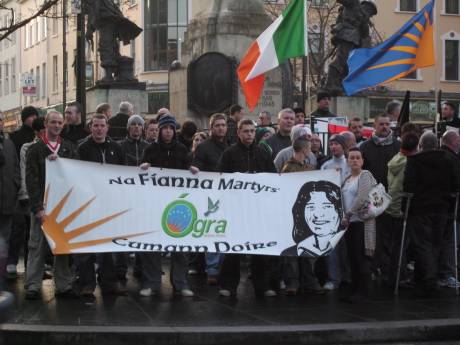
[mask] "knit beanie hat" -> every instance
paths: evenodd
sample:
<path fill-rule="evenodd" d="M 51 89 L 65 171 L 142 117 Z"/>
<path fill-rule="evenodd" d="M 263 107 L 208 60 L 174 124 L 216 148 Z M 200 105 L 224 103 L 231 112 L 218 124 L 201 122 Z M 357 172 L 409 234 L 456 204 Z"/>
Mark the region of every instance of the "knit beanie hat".
<path fill-rule="evenodd" d="M 294 143 L 294 141 L 300 137 L 307 135 L 311 135 L 312 134 L 311 130 L 308 126 L 301 124 L 297 124 L 299 125 L 296 125 L 292 128 L 290 138 L 291 136 L 291 142 Z"/>
<path fill-rule="evenodd" d="M 161 130 L 161 129 L 168 125 L 172 126 L 174 130 L 175 131 L 177 127 L 177 123 L 174 117 L 169 114 L 165 115 L 163 115 L 159 120 L 158 125 L 160 132 Z"/>
<path fill-rule="evenodd" d="M 268 132 L 270 132 L 270 130 L 268 128 L 264 127 L 257 127 L 255 137 L 256 143 L 259 143 L 264 135 Z"/>
<path fill-rule="evenodd" d="M 35 107 L 31 106 L 27 106 L 23 108 L 21 112 L 21 119 L 23 123 L 24 123 L 27 118 L 34 115 L 39 116 L 38 110 Z"/>
<path fill-rule="evenodd" d="M 329 142 L 335 142 L 341 145 L 342 146 L 344 151 L 348 150 L 347 149 L 346 141 L 344 137 L 342 135 L 338 134 L 334 134 L 329 138 Z"/>
<path fill-rule="evenodd" d="M 136 124 L 141 124 L 142 126 L 143 127 L 145 123 L 144 119 L 139 115 L 133 115 L 129 117 L 127 122 L 127 126 L 128 130 L 129 128 L 132 124 L 138 123 Z"/>

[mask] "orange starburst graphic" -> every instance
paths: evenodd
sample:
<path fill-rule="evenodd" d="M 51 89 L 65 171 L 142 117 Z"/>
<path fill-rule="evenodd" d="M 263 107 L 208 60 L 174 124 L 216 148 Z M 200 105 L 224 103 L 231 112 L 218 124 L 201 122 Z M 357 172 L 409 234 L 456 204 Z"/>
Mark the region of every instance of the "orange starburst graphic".
<path fill-rule="evenodd" d="M 57 220 L 60 214 L 72 192 L 74 188 L 71 188 L 57 204 L 52 211 L 44 216 L 42 227 L 43 230 L 50 239 L 54 242 L 55 246 L 52 250 L 54 254 L 65 254 L 70 253 L 74 250 L 111 242 L 113 239 L 122 237 L 127 238 L 144 235 L 152 232 L 145 232 L 126 235 L 122 235 L 87 241 L 70 243 L 71 240 L 96 228 L 130 211 L 129 209 L 116 213 L 70 231 L 64 232 L 68 225 L 72 223 L 96 198 L 95 196 L 65 218 L 59 222 Z M 48 185 L 45 192 L 45 205 L 48 201 L 49 193 L 50 189 L 50 185 Z"/>

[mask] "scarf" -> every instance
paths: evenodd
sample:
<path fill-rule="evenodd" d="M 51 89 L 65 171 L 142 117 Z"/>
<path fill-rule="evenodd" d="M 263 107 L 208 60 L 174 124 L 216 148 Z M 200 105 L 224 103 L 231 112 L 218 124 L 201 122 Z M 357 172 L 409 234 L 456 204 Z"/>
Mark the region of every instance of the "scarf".
<path fill-rule="evenodd" d="M 371 140 L 378 146 L 387 146 L 393 144 L 394 140 L 393 135 L 393 131 L 390 130 L 390 134 L 387 137 L 383 138 L 377 136 L 374 131 L 371 137 Z"/>

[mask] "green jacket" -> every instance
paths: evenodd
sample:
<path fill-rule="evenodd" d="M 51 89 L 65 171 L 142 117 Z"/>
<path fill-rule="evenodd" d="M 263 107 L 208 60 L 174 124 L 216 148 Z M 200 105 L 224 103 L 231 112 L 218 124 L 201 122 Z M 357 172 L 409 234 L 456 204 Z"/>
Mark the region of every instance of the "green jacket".
<path fill-rule="evenodd" d="M 28 149 L 26 157 L 26 184 L 30 202 L 31 210 L 34 213 L 44 209 L 43 201 L 45 189 L 45 161 L 48 156 L 52 154 L 51 150 L 47 147 L 45 143 L 40 139 Z M 64 158 L 69 158 L 73 159 L 76 158 L 76 153 L 75 146 L 70 142 L 63 139 L 58 152 L 58 156 Z"/>
<path fill-rule="evenodd" d="M 388 172 L 387 176 L 388 182 L 388 192 L 392 198 L 391 202 L 389 206 L 386 210 L 386 212 L 393 217 L 399 218 L 403 218 L 403 213 L 401 209 L 401 202 L 403 190 L 403 186 L 404 174 L 407 161 L 407 157 L 399 152 L 389 161 L 388 166 Z"/>

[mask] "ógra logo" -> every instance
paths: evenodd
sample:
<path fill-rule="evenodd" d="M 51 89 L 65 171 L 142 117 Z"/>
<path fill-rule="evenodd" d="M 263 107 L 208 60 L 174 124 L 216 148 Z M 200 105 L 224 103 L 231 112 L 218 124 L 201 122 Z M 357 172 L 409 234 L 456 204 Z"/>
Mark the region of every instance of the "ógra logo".
<path fill-rule="evenodd" d="M 165 233 L 170 236 L 176 238 L 182 238 L 192 233 L 193 237 L 198 238 L 210 234 L 221 235 L 225 233 L 227 222 L 225 219 L 218 220 L 206 218 L 211 214 L 217 212 L 219 209 L 219 199 L 215 203 L 208 197 L 208 205 L 207 209 L 204 213 L 204 219 L 198 219 L 198 213 L 196 207 L 191 202 L 184 200 L 188 195 L 187 193 L 180 195 L 179 200 L 176 200 L 167 205 L 162 215 L 161 225 Z"/>

